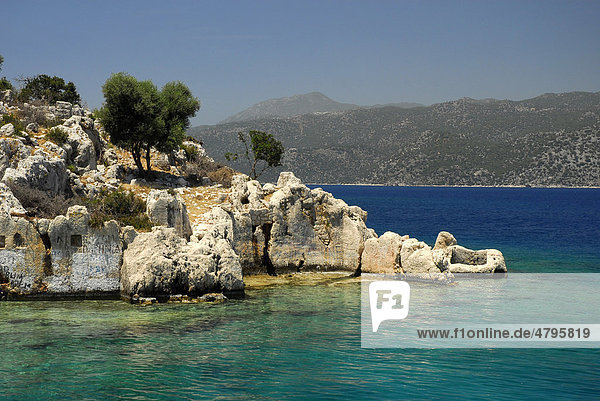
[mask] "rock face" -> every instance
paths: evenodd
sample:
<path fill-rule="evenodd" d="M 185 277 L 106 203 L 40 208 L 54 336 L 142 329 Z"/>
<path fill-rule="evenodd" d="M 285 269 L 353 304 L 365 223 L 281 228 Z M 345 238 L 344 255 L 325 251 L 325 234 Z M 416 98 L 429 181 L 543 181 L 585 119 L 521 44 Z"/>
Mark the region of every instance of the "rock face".
<path fill-rule="evenodd" d="M 27 212 L 23 207 L 19 201 L 13 194 L 11 190 L 4 183 L 0 183 L 0 213 L 8 215 L 25 215 Z"/>
<path fill-rule="evenodd" d="M 66 144 L 62 146 L 67 150 L 69 162 L 85 171 L 96 170 L 97 162 L 100 158 L 104 144 L 100 136 L 98 131 L 94 129 L 94 123 L 90 118 L 78 116 L 71 116 L 59 127 L 68 134 Z"/>
<path fill-rule="evenodd" d="M 45 245 L 34 224 L 21 217 L 13 217 L 3 211 L 0 215 L 0 299 L 5 299 L 13 294 L 26 295 L 44 291 L 46 286 L 44 280 L 50 273 L 48 269 L 49 263 Z"/>
<path fill-rule="evenodd" d="M 216 291 L 233 292 L 243 291 L 244 287 L 239 259 L 226 239 L 220 237 L 215 229 L 209 232 L 198 242 L 187 242 L 179 236 L 173 228 L 155 227 L 152 232 L 139 234 L 125 250 L 121 272 L 121 293 L 123 297 L 130 298 L 134 296 L 164 298 L 177 294 L 196 296 Z"/>
<path fill-rule="evenodd" d="M 182 237 L 189 239 L 192 231 L 187 211 L 185 204 L 181 198 L 177 193 L 170 193 L 166 190 L 152 190 L 149 194 L 147 200 L 147 213 L 152 221 L 163 226 L 175 228 L 175 232 Z"/>

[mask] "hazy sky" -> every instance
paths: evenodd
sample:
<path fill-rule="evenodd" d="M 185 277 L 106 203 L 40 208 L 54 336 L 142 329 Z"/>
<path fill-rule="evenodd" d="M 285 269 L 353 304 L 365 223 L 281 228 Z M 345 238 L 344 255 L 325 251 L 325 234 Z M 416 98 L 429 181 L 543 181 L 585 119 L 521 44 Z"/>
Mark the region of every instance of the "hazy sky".
<path fill-rule="evenodd" d="M 215 123 L 259 101 L 318 90 L 337 101 L 362 105 L 406 101 L 429 104 L 462 97 L 523 99 L 547 92 L 600 91 L 600 1 L 380 1 L 376 0 L 226 1 L 32 1 L 1 1 L 0 52 L 6 59 L 1 74 L 11 78 L 41 74 L 57 75 L 75 83 L 83 99 L 92 108 L 101 106 L 103 99 L 101 87 L 111 73 L 125 71 L 140 79 L 152 79 L 159 87 L 171 80 L 182 80 L 202 102 L 201 109 L 192 121 L 194 125 Z"/>

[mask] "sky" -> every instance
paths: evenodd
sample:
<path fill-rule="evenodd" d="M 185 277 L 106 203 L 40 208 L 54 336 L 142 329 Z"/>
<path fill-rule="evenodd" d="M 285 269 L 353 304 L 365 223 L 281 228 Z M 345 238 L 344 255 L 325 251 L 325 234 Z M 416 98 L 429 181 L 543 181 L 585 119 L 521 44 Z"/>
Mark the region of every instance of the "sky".
<path fill-rule="evenodd" d="M 126 72 L 141 80 L 150 79 L 159 87 L 170 81 L 183 81 L 203 104 L 191 125 L 214 124 L 258 102 L 268 99 L 318 91 L 339 102 L 367 105 L 400 102 L 436 103 L 466 97 L 520 100 L 549 92 L 600 91 L 600 1 L 502 0 L 455 1 L 399 0 L 201 1 L 106 0 L 100 1 L 20 1 L 1 0 L 0 53 L 5 59 L 1 75 L 11 79 L 41 74 L 56 75 L 75 83 L 84 102 L 91 108 L 99 108 L 103 103 L 102 85 L 112 73 Z"/>

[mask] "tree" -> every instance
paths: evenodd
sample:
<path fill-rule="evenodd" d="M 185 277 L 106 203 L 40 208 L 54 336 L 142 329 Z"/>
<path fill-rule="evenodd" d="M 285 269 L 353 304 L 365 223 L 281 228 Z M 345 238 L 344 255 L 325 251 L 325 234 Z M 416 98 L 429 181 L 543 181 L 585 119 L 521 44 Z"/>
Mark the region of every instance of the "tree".
<path fill-rule="evenodd" d="M 238 138 L 244 145 L 245 151 L 244 155 L 250 166 L 250 177 L 255 180 L 268 168 L 280 166 L 284 151 L 282 143 L 266 132 L 255 130 L 250 130 L 247 135 L 239 131 Z M 226 159 L 230 161 L 238 159 L 239 154 L 229 152 L 225 154 Z M 264 165 L 257 174 L 257 166 Z"/>
<path fill-rule="evenodd" d="M 105 129 L 110 135 L 110 141 L 115 145 L 130 151 L 137 167 L 141 174 L 148 175 L 151 171 L 151 148 L 154 147 L 161 151 L 171 151 L 181 144 L 184 137 L 185 130 L 189 125 L 189 118 L 193 116 L 200 107 L 199 101 L 193 97 L 190 90 L 183 84 L 179 82 L 168 82 L 160 92 L 151 81 L 138 81 L 132 76 L 125 73 L 118 73 L 112 75 L 105 83 L 102 88 L 105 98 L 105 102 L 99 113 L 99 118 Z M 141 160 L 145 152 L 146 169 L 145 171 Z"/>
<path fill-rule="evenodd" d="M 80 101 L 80 97 L 73 82 L 65 83 L 64 79 L 56 76 L 51 77 L 44 74 L 33 77 L 25 78 L 25 84 L 19 95 L 23 101 L 40 100 L 52 103 L 59 101 L 63 101 L 73 103 L 77 103 Z"/>

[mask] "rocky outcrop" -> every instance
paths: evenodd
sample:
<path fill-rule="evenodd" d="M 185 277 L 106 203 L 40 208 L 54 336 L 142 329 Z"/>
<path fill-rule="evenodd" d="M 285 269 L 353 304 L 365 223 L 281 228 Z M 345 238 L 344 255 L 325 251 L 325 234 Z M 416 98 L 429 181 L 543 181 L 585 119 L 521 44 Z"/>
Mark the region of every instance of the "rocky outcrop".
<path fill-rule="evenodd" d="M 152 221 L 162 226 L 174 228 L 179 236 L 189 239 L 192 231 L 187 211 L 185 204 L 179 194 L 165 190 L 153 190 L 148 194 L 146 212 Z"/>
<path fill-rule="evenodd" d="M 4 184 L 5 183 L 0 183 L 0 214 L 7 215 L 25 215 L 27 212 L 23 207 L 20 202 L 13 194 L 9 187 Z"/>
<path fill-rule="evenodd" d="M 357 207 L 352 207 L 319 188 L 312 190 L 305 186 L 291 173 L 282 173 L 276 190 L 266 195 L 259 183 L 243 175 L 234 176 L 232 180 L 232 190 L 227 202 L 210 212 L 207 219 L 220 228 L 232 243 L 234 249 L 239 256 L 245 273 L 268 273 L 275 274 L 287 272 L 340 270 L 355 273 L 360 266 L 360 257 L 366 240 L 375 236 L 374 232 L 365 226 L 366 212 Z"/>
<path fill-rule="evenodd" d="M 433 251 L 433 259 L 440 270 L 447 270 L 452 273 L 502 273 L 507 272 L 505 261 L 501 252 L 494 249 L 489 249 L 474 251 L 458 245 L 456 240 L 453 235 L 444 231 L 439 233 Z"/>
<path fill-rule="evenodd" d="M 199 242 L 187 242 L 179 236 L 173 228 L 155 227 L 151 233 L 140 233 L 125 250 L 121 272 L 121 295 L 129 299 L 136 297 L 152 297 L 166 299 L 175 294 L 183 294 L 191 296 L 197 296 L 207 293 L 219 291 L 228 292 L 242 292 L 244 287 L 239 259 L 228 241 L 220 236 L 216 230 L 209 231 Z"/>
<path fill-rule="evenodd" d="M 61 146 L 67 151 L 68 159 L 73 165 L 86 171 L 91 170 L 95 170 L 99 159 L 105 146 L 105 142 L 100 136 L 99 132 L 95 129 L 93 119 L 79 116 L 72 116 L 58 127 L 68 134 L 66 143 Z"/>

